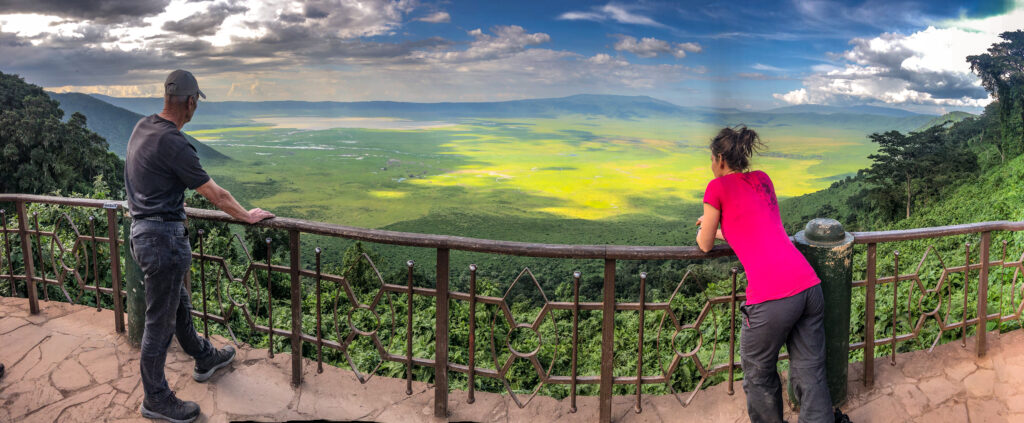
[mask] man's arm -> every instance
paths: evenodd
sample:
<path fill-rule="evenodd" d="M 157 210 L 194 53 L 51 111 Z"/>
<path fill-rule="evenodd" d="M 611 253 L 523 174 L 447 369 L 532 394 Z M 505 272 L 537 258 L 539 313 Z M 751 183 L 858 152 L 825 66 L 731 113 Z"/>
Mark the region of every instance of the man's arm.
<path fill-rule="evenodd" d="M 229 192 L 218 185 L 217 185 L 212 178 L 195 190 L 213 203 L 217 207 L 231 216 L 247 223 L 252 224 L 268 218 L 276 217 L 271 213 L 258 208 L 247 211 L 239 204 Z"/>

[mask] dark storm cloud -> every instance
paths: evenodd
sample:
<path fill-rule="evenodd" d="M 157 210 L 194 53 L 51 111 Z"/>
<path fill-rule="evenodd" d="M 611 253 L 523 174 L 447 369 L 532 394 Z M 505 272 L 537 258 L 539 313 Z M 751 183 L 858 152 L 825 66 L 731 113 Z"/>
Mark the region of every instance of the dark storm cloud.
<path fill-rule="evenodd" d="M 15 34 L 4 33 L 0 35 L 0 57 L 5 57 L 4 72 L 16 73 L 30 78 L 33 83 L 45 86 L 84 85 L 98 85 L 102 84 L 119 85 L 146 82 L 150 72 L 145 70 L 165 69 L 173 63 L 170 57 L 142 51 L 123 51 L 118 49 L 108 50 L 80 46 L 72 47 L 58 45 L 42 47 L 23 42 Z"/>
<path fill-rule="evenodd" d="M 898 78 L 904 79 L 910 83 L 908 89 L 931 94 L 934 98 L 943 99 L 958 99 L 962 98 L 981 99 L 987 98 L 988 94 L 983 87 L 976 85 L 977 78 L 972 74 L 948 72 L 943 73 L 937 72 L 909 72 L 904 70 L 896 74 Z"/>
<path fill-rule="evenodd" d="M 136 20 L 143 17 L 152 16 L 163 12 L 171 0 L 132 0 L 128 1 L 118 0 L 0 0 L 0 9 L 7 13 L 35 13 L 81 20 L 91 20 L 102 23 L 118 23 Z"/>
<path fill-rule="evenodd" d="M 248 8 L 241 6 L 236 6 L 228 4 L 218 4 L 213 6 L 205 12 L 198 12 L 179 21 L 167 21 L 162 27 L 163 30 L 189 35 L 197 36 L 204 35 L 214 35 L 219 29 L 224 20 L 231 15 L 246 12 Z"/>
<path fill-rule="evenodd" d="M 963 98 L 982 99 L 987 98 L 988 94 L 984 89 L 976 84 L 977 79 L 971 74 L 948 71 L 936 71 L 921 69 L 906 69 L 904 62 L 919 54 L 906 46 L 902 41 L 906 36 L 887 32 L 874 39 L 856 38 L 849 42 L 853 47 L 845 53 L 832 55 L 833 58 L 841 58 L 859 65 L 880 70 L 870 77 L 887 77 L 907 81 L 909 89 L 930 94 L 937 99 L 959 99 Z M 836 76 L 843 79 L 851 79 L 849 75 Z"/>
<path fill-rule="evenodd" d="M 306 18 L 315 19 L 321 19 L 327 17 L 329 14 L 329 12 L 324 11 L 314 6 L 307 4 L 305 7 L 304 13 Z"/>
<path fill-rule="evenodd" d="M 306 21 L 306 17 L 300 14 L 292 13 L 281 13 L 278 18 L 281 21 L 288 23 L 302 23 Z"/>

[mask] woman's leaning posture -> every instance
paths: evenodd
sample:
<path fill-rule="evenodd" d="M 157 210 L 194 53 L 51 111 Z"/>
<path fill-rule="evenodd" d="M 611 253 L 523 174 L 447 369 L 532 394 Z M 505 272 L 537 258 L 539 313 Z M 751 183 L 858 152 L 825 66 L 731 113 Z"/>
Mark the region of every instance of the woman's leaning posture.
<path fill-rule="evenodd" d="M 807 261 L 791 242 L 783 226 L 772 181 L 764 171 L 748 171 L 751 155 L 762 146 L 757 133 L 745 127 L 723 128 L 711 142 L 711 163 L 715 178 L 708 184 L 704 196 L 704 214 L 698 220 L 697 244 L 704 251 L 711 250 L 715 238 L 726 240 L 742 264 L 747 277 L 746 302 L 740 308 L 742 313 L 740 350 L 744 374 L 743 387 L 747 397 L 748 416 L 752 422 L 783 422 L 782 388 L 776 366 L 781 347 L 786 344 L 790 358 L 790 377 L 801 405 L 799 422 L 832 422 L 834 417 L 825 374 L 825 352 L 822 293 L 819 279 Z"/>

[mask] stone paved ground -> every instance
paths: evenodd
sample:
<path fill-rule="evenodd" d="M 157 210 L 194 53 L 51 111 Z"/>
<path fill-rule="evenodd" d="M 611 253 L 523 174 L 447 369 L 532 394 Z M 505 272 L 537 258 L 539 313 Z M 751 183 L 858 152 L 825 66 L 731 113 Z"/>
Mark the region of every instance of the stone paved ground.
<path fill-rule="evenodd" d="M 138 351 L 113 331 L 113 313 L 55 302 L 41 303 L 42 313 L 30 317 L 25 299 L 0 298 L 0 362 L 7 364 L 7 374 L 0 382 L 0 422 L 53 422 L 143 421 L 137 411 L 143 394 L 138 373 Z M 325 419 L 412 423 L 433 421 L 432 386 L 414 382 L 412 396 L 405 395 L 405 381 L 377 377 L 361 385 L 348 371 L 328 366 L 318 375 L 315 362 L 306 361 L 304 384 L 297 390 L 290 385 L 290 355 L 281 353 L 268 360 L 266 351 L 241 347 L 235 363 L 204 385 L 191 380 L 191 361 L 173 342 L 167 369 L 168 381 L 180 397 L 197 401 L 205 413 L 199 421 L 261 420 L 265 421 Z M 881 358 L 876 363 L 876 383 L 873 389 L 863 388 L 860 363 L 850 365 L 850 398 L 844 408 L 855 422 L 921 421 L 926 423 L 1024 421 L 1024 330 L 990 337 L 990 353 L 984 358 L 976 358 L 970 338 L 966 349 L 956 342 L 937 347 L 932 354 L 924 351 L 898 355 L 896 367 Z M 642 414 L 633 412 L 633 397 L 615 397 L 612 411 L 617 422 L 691 421 L 704 422 L 746 422 L 744 395 L 738 382 L 735 395 L 727 395 L 724 383 L 699 393 L 692 405 L 683 408 L 673 396 L 644 397 Z M 466 392 L 450 393 L 451 420 L 496 422 L 547 421 L 590 422 L 597 420 L 597 397 L 578 397 L 578 413 L 569 413 L 569 401 L 538 396 L 522 410 L 506 396 L 477 392 L 475 404 L 466 404 Z M 215 343 L 222 346 L 227 340 L 217 337 Z M 796 416 L 787 412 L 788 420 L 796 422 Z"/>

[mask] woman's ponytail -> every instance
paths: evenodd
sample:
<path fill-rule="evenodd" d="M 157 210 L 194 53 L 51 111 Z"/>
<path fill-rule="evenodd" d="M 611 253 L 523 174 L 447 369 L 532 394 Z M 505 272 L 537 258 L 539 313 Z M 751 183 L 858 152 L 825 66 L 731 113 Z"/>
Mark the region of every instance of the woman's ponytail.
<path fill-rule="evenodd" d="M 760 151 L 764 146 L 757 133 L 753 130 L 742 125 L 734 128 L 727 127 L 722 129 L 713 139 L 711 143 L 711 150 L 713 155 L 721 157 L 726 163 L 730 169 L 741 172 L 746 170 L 750 164 L 750 159 L 754 153 Z"/>

